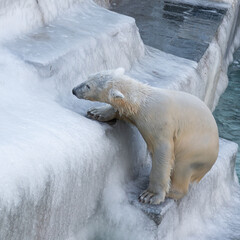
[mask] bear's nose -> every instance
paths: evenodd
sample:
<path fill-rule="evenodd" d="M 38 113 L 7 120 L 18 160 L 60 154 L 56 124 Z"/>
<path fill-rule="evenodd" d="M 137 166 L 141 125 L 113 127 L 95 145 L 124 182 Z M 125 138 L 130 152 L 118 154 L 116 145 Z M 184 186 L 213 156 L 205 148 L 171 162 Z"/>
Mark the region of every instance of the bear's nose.
<path fill-rule="evenodd" d="M 74 87 L 72 90 L 72 94 L 75 95 L 76 95 L 76 92 Z"/>

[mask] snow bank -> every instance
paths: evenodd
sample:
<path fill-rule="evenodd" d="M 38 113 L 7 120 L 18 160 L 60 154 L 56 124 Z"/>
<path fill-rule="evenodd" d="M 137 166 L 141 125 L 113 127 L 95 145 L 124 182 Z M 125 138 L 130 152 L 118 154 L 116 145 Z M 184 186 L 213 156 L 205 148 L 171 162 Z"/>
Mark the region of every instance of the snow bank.
<path fill-rule="evenodd" d="M 237 145 L 231 142 L 221 139 L 220 142 L 220 153 L 216 163 L 208 174 L 203 179 L 199 184 L 192 185 L 187 196 L 180 201 L 174 203 L 164 216 L 161 224 L 157 227 L 154 222 L 147 217 L 142 211 L 129 204 L 126 192 L 124 178 L 125 171 L 117 164 L 111 169 L 103 195 L 101 202 L 101 208 L 98 209 L 97 213 L 89 222 L 86 226 L 79 231 L 79 235 L 70 240 L 80 240 L 101 239 L 107 240 L 113 239 L 117 240 L 128 239 L 136 239 L 140 240 L 145 239 L 167 239 L 165 240 L 174 239 L 204 239 L 233 239 L 238 237 L 240 233 L 238 226 L 239 220 L 239 208 L 235 208 L 240 205 L 240 190 L 234 168 L 237 149 Z"/>
<path fill-rule="evenodd" d="M 133 153 L 137 148 L 128 148 L 135 134 L 131 128 L 123 123 L 113 127 L 90 120 L 84 117 L 86 110 L 91 104 L 85 101 L 77 101 L 71 93 L 72 87 L 91 72 L 99 70 L 103 67 L 116 67 L 120 60 L 127 69 L 145 51 L 133 19 L 118 15 L 99 8 L 92 3 L 82 3 L 80 10 L 80 19 L 76 18 L 69 22 L 69 15 L 65 15 L 66 20 L 56 20 L 58 27 L 64 31 L 63 23 L 68 24 L 74 31 L 74 27 L 83 24 L 75 39 L 79 38 L 81 47 L 77 53 L 72 49 L 65 58 L 59 59 L 58 51 L 53 51 L 54 47 L 59 51 L 66 46 L 64 42 L 57 42 L 57 38 L 61 33 L 53 38 L 52 46 L 44 52 L 44 47 L 48 45 L 49 41 L 44 45 L 39 45 L 34 49 L 39 61 L 37 65 L 27 63 L 21 59 L 21 55 L 16 50 L 11 53 L 4 47 L 7 43 L 5 39 L 0 47 L 0 93 L 0 109 L 1 113 L 0 120 L 1 131 L 0 160 L 1 164 L 0 175 L 1 184 L 0 189 L 1 198 L 0 203 L 1 214 L 0 219 L 1 224 L 0 239 L 65 239 L 76 232 L 95 212 L 100 197 L 105 184 L 105 180 L 111 166 L 115 161 L 130 162 L 137 155 Z M 35 42 L 43 42 L 47 39 L 35 34 Z M 101 24 L 105 21 L 106 27 L 97 24 L 97 20 L 102 18 Z M 133 43 L 134 39 L 141 42 L 134 47 Z M 73 46 L 78 46 L 79 42 L 71 42 Z M 41 53 L 49 56 L 40 58 Z M 123 55 L 119 56 L 119 46 Z M 132 58 L 128 55 L 132 50 Z M 87 31 L 90 26 L 92 32 Z M 84 60 L 89 56 L 89 61 Z"/>
<path fill-rule="evenodd" d="M 21 34 L 29 32 L 36 28 L 44 25 L 49 23 L 53 20 L 58 16 L 63 14 L 69 9 L 75 8 L 80 4 L 84 2 L 91 2 L 91 0 L 61 0 L 57 1 L 53 0 L 4 0 L 0 2 L 0 41 L 12 38 Z M 107 7 L 109 4 L 109 0 L 95 0 L 99 5 Z"/>
<path fill-rule="evenodd" d="M 43 20 L 39 11 L 39 7 L 36 0 L 28 0 L 24 1 L 18 0 L 10 0 L 6 1 L 6 0 L 0 2 L 0 40 L 8 39 L 12 37 L 31 30 L 43 24 Z"/>
<path fill-rule="evenodd" d="M 87 119 L 80 115 L 66 109 L 55 102 L 50 92 L 42 90 L 37 74 L 29 67 L 6 52 L 1 50 L 1 75 L 0 104 L 1 114 L 0 118 L 1 126 L 0 163 L 1 161 L 0 178 L 1 211 L 0 220 L 1 224 L 0 239 L 64 239 L 81 224 L 87 221 L 88 217 L 93 214 L 103 187 L 106 173 L 113 162 L 124 157 L 129 160 L 126 135 L 119 134 L 121 127 L 112 128 Z M 119 135 L 117 139 L 114 135 Z"/>

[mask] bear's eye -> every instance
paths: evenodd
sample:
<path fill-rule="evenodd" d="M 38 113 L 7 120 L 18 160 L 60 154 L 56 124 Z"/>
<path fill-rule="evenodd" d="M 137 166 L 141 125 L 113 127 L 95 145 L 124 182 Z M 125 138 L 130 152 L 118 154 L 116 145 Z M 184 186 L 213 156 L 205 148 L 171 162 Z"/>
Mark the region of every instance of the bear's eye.
<path fill-rule="evenodd" d="M 90 89 L 90 87 L 87 83 L 86 87 L 89 89 Z"/>

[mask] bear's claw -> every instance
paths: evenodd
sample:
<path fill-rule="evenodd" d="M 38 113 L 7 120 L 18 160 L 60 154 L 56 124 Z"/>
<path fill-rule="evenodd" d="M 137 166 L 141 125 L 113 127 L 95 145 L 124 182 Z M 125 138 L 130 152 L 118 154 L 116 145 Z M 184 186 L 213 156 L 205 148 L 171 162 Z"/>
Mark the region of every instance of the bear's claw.
<path fill-rule="evenodd" d="M 94 108 L 90 109 L 87 111 L 87 117 L 92 119 L 101 121 L 101 119 L 104 120 L 100 114 L 100 111 L 98 109 Z"/>
<path fill-rule="evenodd" d="M 116 113 L 114 109 L 110 106 L 102 106 L 104 107 L 100 107 L 90 108 L 87 112 L 87 117 L 91 119 L 96 120 L 103 122 L 109 121 L 113 120 L 116 116 Z"/>
<path fill-rule="evenodd" d="M 148 191 L 149 190 L 146 190 L 138 196 L 140 197 L 138 198 L 141 203 L 154 204 L 159 204 L 164 201 L 165 197 L 165 194 L 161 193 L 156 194 Z"/>

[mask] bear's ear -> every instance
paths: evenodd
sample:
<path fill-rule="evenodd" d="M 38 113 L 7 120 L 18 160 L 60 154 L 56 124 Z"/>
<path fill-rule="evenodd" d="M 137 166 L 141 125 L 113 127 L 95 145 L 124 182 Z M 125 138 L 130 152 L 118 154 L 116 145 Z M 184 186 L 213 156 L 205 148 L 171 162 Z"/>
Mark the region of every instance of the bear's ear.
<path fill-rule="evenodd" d="M 124 97 L 124 96 L 119 90 L 115 89 L 110 89 L 109 96 L 110 99 L 113 99 L 111 98 L 116 99 L 123 99 Z"/>
<path fill-rule="evenodd" d="M 124 75 L 125 71 L 125 69 L 123 68 L 118 68 L 114 70 L 114 75 L 115 77 Z"/>

